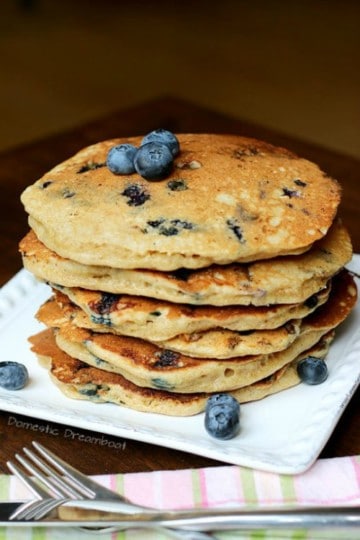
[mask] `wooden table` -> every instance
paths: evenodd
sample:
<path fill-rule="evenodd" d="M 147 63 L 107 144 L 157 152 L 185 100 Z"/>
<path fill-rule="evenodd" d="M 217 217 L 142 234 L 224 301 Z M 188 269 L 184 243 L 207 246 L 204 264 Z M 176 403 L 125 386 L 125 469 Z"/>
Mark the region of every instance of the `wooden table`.
<path fill-rule="evenodd" d="M 338 179 L 343 187 L 343 196 L 340 213 L 351 234 L 355 251 L 360 253 L 360 164 L 359 160 L 278 133 L 274 131 L 220 114 L 177 99 L 160 98 L 98 120 L 65 133 L 58 134 L 0 154 L 1 215 L 0 234 L 2 257 L 0 269 L 0 284 L 3 284 L 21 268 L 21 261 L 17 249 L 17 243 L 27 230 L 27 218 L 19 200 L 21 191 L 53 166 L 87 145 L 107 138 L 143 134 L 157 127 L 165 127 L 176 132 L 224 132 L 256 137 L 286 147 L 307 158 L 316 162 L 330 175 Z M 14 453 L 35 438 L 88 474 L 142 471 L 161 469 L 171 469 L 220 465 L 219 462 L 182 452 L 130 440 L 123 440 L 106 435 L 106 443 L 102 445 L 86 442 L 86 437 L 99 435 L 74 428 L 75 436 L 69 436 L 66 427 L 5 412 L 0 412 L 0 473 L 8 472 L 5 463 Z M 360 428 L 359 390 L 344 412 L 338 425 L 323 451 L 320 457 L 330 457 L 360 454 Z M 14 343 L 14 360 L 21 360 L 16 357 L 16 346 Z"/>

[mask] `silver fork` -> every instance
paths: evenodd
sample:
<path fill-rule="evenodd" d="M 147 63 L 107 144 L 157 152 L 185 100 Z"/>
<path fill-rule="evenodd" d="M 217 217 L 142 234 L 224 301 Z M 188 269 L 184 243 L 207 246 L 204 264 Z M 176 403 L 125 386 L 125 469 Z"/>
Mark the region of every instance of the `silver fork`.
<path fill-rule="evenodd" d="M 90 499 L 118 501 L 123 502 L 122 508 L 125 513 L 135 513 L 144 508 L 130 503 L 116 493 L 100 485 L 84 475 L 37 442 L 32 442 L 34 447 L 40 455 L 25 447 L 23 450 L 26 457 L 16 453 L 17 461 L 50 491 L 45 491 L 36 481 L 26 475 L 11 460 L 7 463 L 9 470 L 24 482 L 35 495 L 37 500 L 20 507 L 12 514 L 11 519 L 23 520 L 40 519 L 69 499 L 75 500 Z"/>
<path fill-rule="evenodd" d="M 26 457 L 19 454 L 14 455 L 18 462 L 42 484 L 47 487 L 47 491 L 35 480 L 22 471 L 14 462 L 8 460 L 7 465 L 10 471 L 16 476 L 28 487 L 36 499 L 27 502 L 18 507 L 10 517 L 11 520 L 36 520 L 48 515 L 59 506 L 70 500 L 97 500 L 116 501 L 118 508 L 120 503 L 122 512 L 129 514 L 151 509 L 152 508 L 137 505 L 129 501 L 124 497 L 96 482 L 76 469 L 39 443 L 33 441 L 32 444 L 40 456 L 36 454 L 31 450 L 25 447 L 23 449 Z M 175 538 L 181 538 L 191 540 L 210 540 L 214 537 L 204 532 L 170 529 L 162 530 Z M 92 532 L 101 533 L 117 530 L 113 527 L 98 527 Z M 78 527 L 90 533 L 92 528 L 85 527 Z"/>

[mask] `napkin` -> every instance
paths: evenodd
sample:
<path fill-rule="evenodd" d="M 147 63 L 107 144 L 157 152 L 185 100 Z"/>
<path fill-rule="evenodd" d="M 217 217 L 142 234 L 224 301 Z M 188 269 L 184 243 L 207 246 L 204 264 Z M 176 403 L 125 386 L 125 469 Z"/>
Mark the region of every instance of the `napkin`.
<path fill-rule="evenodd" d="M 239 466 L 226 465 L 218 467 L 169 471 L 162 471 L 94 476 L 97 481 L 110 488 L 125 495 L 133 502 L 162 509 L 215 508 L 237 507 L 241 508 L 269 506 L 293 505 L 297 507 L 310 505 L 323 506 L 339 505 L 344 506 L 358 506 L 360 502 L 360 455 L 342 458 L 320 459 L 303 474 L 293 476 L 255 470 Z M 240 531 L 218 532 L 214 533 L 214 538 L 226 540 L 327 540 L 360 540 L 360 530 L 294 530 L 284 531 L 266 530 L 247 532 Z M 49 540 L 94 538 L 94 534 L 83 532 L 73 529 L 47 528 L 7 528 L 0 528 L 0 540 L 16 539 Z M 30 498 L 27 488 L 13 476 L 1 475 L 0 480 L 0 500 L 17 500 Z M 165 540 L 171 538 L 161 532 L 138 530 L 103 534 L 99 537 L 105 540 Z"/>

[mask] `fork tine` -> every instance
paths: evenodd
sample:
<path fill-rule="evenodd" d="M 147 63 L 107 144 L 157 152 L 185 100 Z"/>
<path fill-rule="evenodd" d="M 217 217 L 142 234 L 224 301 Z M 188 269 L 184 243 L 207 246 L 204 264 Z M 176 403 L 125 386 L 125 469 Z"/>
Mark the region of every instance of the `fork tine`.
<path fill-rule="evenodd" d="M 49 476 L 45 475 L 37 468 L 27 459 L 19 454 L 16 454 L 15 457 L 21 464 L 27 470 L 32 474 L 39 480 L 58 498 L 64 498 L 64 495 L 77 499 L 79 498 L 79 495 L 66 484 L 62 480 L 58 475 L 45 465 L 44 468 L 46 468 Z M 49 498 L 49 493 L 47 493 L 44 498 Z M 39 463 L 35 455 L 35 462 Z"/>
<path fill-rule="evenodd" d="M 9 470 L 19 478 L 30 490 L 35 495 L 36 500 L 27 501 L 16 509 L 9 518 L 12 521 L 26 521 L 34 519 L 40 519 L 48 514 L 58 506 L 70 499 L 64 499 L 64 494 L 55 488 L 42 473 L 32 466 L 30 462 L 16 453 L 16 457 L 23 466 L 28 470 L 33 473 L 35 477 L 49 487 L 56 497 L 54 498 L 35 481 L 24 473 L 16 464 L 11 461 L 6 462 Z M 66 491 L 70 491 L 70 487 L 65 484 Z M 45 464 L 44 468 L 49 469 L 52 474 L 54 474 Z M 79 496 L 74 498 L 80 498 Z"/>
<path fill-rule="evenodd" d="M 50 491 L 44 489 L 31 477 L 9 460 L 8 465 L 10 471 L 14 473 L 35 495 L 37 500 L 26 502 L 14 512 L 10 519 L 23 520 L 43 517 L 55 507 L 71 499 L 101 499 L 114 500 L 123 505 L 123 512 L 133 512 L 144 508 L 132 503 L 119 494 L 106 488 L 89 478 L 38 443 L 33 442 L 34 448 L 46 459 L 47 463 L 40 457 L 26 447 L 22 449 L 30 460 L 16 453 L 17 460 L 40 482 L 47 487 Z M 61 472 L 62 476 L 55 472 L 52 467 L 56 468 Z M 39 468 L 46 473 L 41 472 Z"/>
<path fill-rule="evenodd" d="M 16 509 L 10 516 L 9 519 L 10 521 L 27 519 L 27 517 L 30 512 L 35 505 L 42 501 L 42 499 L 38 499 L 34 500 L 28 501 L 23 504 Z"/>
<path fill-rule="evenodd" d="M 8 461 L 7 464 L 9 470 L 23 482 L 35 496 L 37 500 L 40 500 L 48 497 L 48 493 L 42 488 L 31 478 L 24 474 L 22 470 L 14 463 L 12 461 Z"/>
<path fill-rule="evenodd" d="M 64 461 L 42 445 L 40 443 L 33 441 L 32 443 L 36 450 L 52 464 L 59 471 L 64 474 L 64 478 L 80 491 L 86 498 L 91 498 L 119 499 L 123 500 L 123 498 L 111 490 L 99 484 Z"/>
<path fill-rule="evenodd" d="M 37 476 L 42 479 L 45 485 L 48 485 L 49 489 L 52 489 L 58 497 L 63 498 L 64 496 L 76 499 L 82 498 L 81 493 L 77 490 L 75 490 L 70 486 L 63 479 L 54 469 L 49 467 L 47 464 L 28 448 L 24 447 L 23 450 L 25 454 L 29 457 L 36 466 L 44 472 L 46 476 L 43 476 L 40 471 L 37 471 Z M 31 466 L 24 457 L 21 457 L 22 464 L 35 474 L 35 470 L 33 466 Z M 48 484 L 45 483 L 47 479 Z"/>
<path fill-rule="evenodd" d="M 40 510 L 44 511 L 46 507 L 45 516 L 49 507 L 49 493 L 30 477 L 25 474 L 16 464 L 8 460 L 7 465 L 10 471 L 24 483 L 35 496 L 36 500 L 27 501 L 16 509 L 9 518 L 11 520 L 29 520 L 33 516 L 38 514 Z M 48 503 L 45 507 L 44 503 L 46 502 Z"/>
<path fill-rule="evenodd" d="M 39 520 L 48 515 L 54 510 L 62 504 L 69 499 L 47 499 L 37 504 L 29 511 L 27 515 L 26 520 Z"/>
<path fill-rule="evenodd" d="M 52 511 L 59 506 L 70 499 L 50 499 L 48 498 L 44 500 L 39 500 L 28 502 L 24 504 L 19 507 L 13 512 L 9 518 L 10 521 L 21 521 L 38 520 L 48 515 Z"/>

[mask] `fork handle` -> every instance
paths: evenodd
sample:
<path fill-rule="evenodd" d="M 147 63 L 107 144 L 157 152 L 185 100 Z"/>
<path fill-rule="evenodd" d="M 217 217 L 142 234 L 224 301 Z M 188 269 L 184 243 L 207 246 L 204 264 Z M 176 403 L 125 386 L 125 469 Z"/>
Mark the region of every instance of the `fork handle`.
<path fill-rule="evenodd" d="M 149 511 L 127 515 L 123 513 L 97 511 L 96 520 L 115 523 L 120 522 L 123 527 L 132 527 L 136 526 L 141 528 L 158 527 L 184 529 L 198 531 L 212 531 L 219 530 L 280 528 L 284 529 L 305 528 L 351 528 L 360 527 L 360 508 L 327 507 L 323 508 L 249 510 L 230 509 L 220 510 L 198 510 L 162 512 Z M 84 509 L 89 507 L 89 502 L 94 510 L 101 508 L 95 501 L 82 501 L 79 506 Z M 78 503 L 72 501 L 66 508 L 79 508 Z M 82 518 L 88 520 L 89 513 L 85 511 Z"/>

